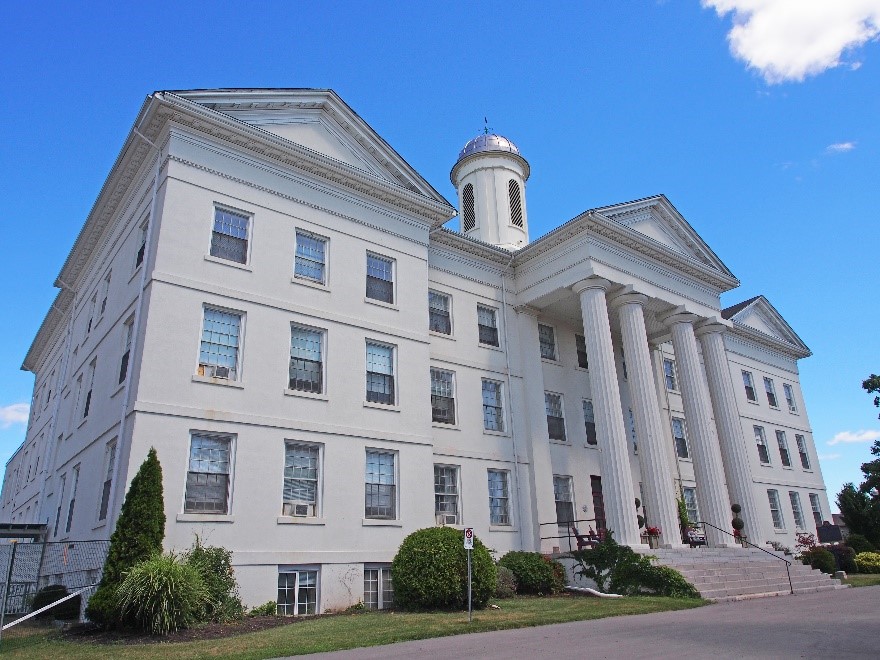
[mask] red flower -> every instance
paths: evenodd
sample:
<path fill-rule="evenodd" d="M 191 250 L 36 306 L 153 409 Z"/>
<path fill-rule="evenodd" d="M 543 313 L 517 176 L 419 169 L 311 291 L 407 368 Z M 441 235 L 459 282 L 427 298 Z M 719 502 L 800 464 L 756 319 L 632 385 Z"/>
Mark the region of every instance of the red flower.
<path fill-rule="evenodd" d="M 661 534 L 661 530 L 659 527 L 653 526 L 648 526 L 646 529 L 646 534 L 649 536 L 658 536 Z"/>

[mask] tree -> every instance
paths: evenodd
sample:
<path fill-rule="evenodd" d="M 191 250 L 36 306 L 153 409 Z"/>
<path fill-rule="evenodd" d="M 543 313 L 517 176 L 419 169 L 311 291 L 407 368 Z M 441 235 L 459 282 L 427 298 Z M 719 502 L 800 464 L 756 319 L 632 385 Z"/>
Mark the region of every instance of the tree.
<path fill-rule="evenodd" d="M 874 393 L 880 393 L 880 376 L 872 373 L 870 377 L 862 382 L 862 386 L 869 394 Z M 880 395 L 874 397 L 874 407 L 880 407 Z M 880 419 L 880 415 L 878 415 L 878 419 Z"/>
<path fill-rule="evenodd" d="M 874 545 L 880 544 L 880 440 L 876 440 L 871 448 L 871 454 L 878 457 L 861 465 L 861 470 L 864 476 L 864 480 L 857 489 L 852 483 L 846 483 L 837 497 L 837 502 L 844 520 L 851 533 L 862 534 Z"/>
<path fill-rule="evenodd" d="M 161 553 L 166 519 L 164 509 L 162 471 L 155 449 L 151 448 L 130 485 L 112 536 L 101 582 L 97 590 L 88 602 L 87 615 L 92 621 L 105 627 L 112 627 L 121 623 L 116 593 L 126 574 L 134 565 Z"/>

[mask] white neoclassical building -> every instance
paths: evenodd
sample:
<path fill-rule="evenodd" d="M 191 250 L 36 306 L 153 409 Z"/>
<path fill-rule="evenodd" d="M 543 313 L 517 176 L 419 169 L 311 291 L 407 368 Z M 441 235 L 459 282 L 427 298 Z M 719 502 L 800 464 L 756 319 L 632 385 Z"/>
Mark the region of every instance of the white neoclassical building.
<path fill-rule="evenodd" d="M 663 195 L 586 211 L 541 238 L 530 238 L 526 196 L 529 164 L 509 139 L 485 133 L 466 143 L 450 173 L 458 194 L 460 232 L 443 227 L 457 211 L 331 90 L 240 90 L 157 92 L 147 98 L 55 283 L 60 290 L 23 361 L 36 380 L 27 437 L 7 464 L 2 493 L 2 522 L 45 524 L 48 540 L 109 538 L 129 482 L 152 446 L 163 466 L 167 548 L 185 549 L 196 535 L 232 550 L 243 597 L 251 605 L 277 599 L 284 613 L 339 609 L 361 600 L 379 608 L 389 602 L 388 566 L 404 536 L 430 525 L 470 526 L 498 554 L 513 549 L 550 551 L 566 544 L 567 523 L 613 530 L 618 541 L 642 544 L 637 513 L 662 530 L 661 544 L 681 547 L 677 500 L 682 497 L 690 517 L 730 532 L 731 503 L 740 503 L 749 539 L 793 545 L 796 530 L 812 531 L 830 512 L 799 381 L 797 362 L 811 353 L 768 300 L 761 296 L 722 310 L 719 297 L 740 283 Z M 709 544 L 726 545 L 731 537 L 706 525 Z"/>

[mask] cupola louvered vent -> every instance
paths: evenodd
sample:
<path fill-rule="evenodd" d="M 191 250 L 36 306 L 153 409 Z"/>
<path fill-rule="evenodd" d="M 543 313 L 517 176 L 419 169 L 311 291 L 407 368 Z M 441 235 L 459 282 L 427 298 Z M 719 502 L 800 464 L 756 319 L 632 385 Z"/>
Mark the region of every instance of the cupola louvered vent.
<path fill-rule="evenodd" d="M 475 202 L 473 188 L 472 184 L 468 183 L 464 188 L 462 194 L 462 232 L 467 233 L 475 228 Z"/>
<path fill-rule="evenodd" d="M 509 201 L 511 216 L 511 223 L 516 226 L 522 228 L 523 226 L 523 219 L 521 193 L 519 185 L 514 179 L 510 179 L 508 183 L 509 197 Z"/>

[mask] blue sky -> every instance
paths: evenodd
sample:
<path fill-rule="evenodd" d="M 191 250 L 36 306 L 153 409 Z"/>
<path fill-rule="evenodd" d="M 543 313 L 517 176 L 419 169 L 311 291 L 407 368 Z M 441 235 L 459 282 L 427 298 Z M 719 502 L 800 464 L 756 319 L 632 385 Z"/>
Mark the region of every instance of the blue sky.
<path fill-rule="evenodd" d="M 0 107 L 0 187 L 7 221 L 0 247 L 0 267 L 6 322 L 0 324 L 0 464 L 21 442 L 34 377 L 18 368 L 55 293 L 53 282 L 147 94 L 155 90 L 224 87 L 332 87 L 442 194 L 456 200 L 448 175 L 460 147 L 483 128 L 483 121 L 515 142 L 532 167 L 528 190 L 530 230 L 537 237 L 588 208 L 665 193 L 743 284 L 721 300 L 727 306 L 760 293 L 766 295 L 815 353 L 801 363 L 801 381 L 831 500 L 844 481 L 860 479 L 859 464 L 869 458 L 870 440 L 880 435 L 876 410 L 860 381 L 880 368 L 880 296 L 876 291 L 878 173 L 880 169 L 880 0 L 600 0 L 571 3 L 451 2 L 288 2 L 88 3 L 15 3 L 7 7 L 0 28 L 0 76 L 7 99 Z"/>

